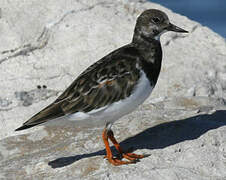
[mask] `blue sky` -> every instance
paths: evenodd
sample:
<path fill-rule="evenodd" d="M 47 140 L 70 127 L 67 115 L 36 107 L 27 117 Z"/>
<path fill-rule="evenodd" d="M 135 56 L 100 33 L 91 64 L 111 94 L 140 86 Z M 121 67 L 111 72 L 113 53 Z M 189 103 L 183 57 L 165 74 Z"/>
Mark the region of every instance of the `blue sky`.
<path fill-rule="evenodd" d="M 202 24 L 202 25 L 207 26 L 225 38 L 226 38 L 226 0 L 151 0 L 149 1 L 154 2 L 162 5 L 174 11 L 175 12 L 186 16 L 193 20 L 197 21 Z"/>

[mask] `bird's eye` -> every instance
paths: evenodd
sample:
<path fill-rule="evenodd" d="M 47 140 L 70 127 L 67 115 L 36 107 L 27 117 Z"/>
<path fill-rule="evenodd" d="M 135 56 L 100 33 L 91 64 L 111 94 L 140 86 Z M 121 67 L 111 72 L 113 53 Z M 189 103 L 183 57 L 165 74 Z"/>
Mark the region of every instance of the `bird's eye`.
<path fill-rule="evenodd" d="M 160 18 L 156 17 L 153 17 L 152 20 L 154 23 L 159 23 L 160 22 Z"/>

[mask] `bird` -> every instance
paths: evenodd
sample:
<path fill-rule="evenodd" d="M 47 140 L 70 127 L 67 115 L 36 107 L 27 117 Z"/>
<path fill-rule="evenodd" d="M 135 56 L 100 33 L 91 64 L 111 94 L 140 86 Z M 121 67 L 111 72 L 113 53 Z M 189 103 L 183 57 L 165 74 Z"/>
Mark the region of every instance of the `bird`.
<path fill-rule="evenodd" d="M 189 32 L 171 23 L 167 15 L 163 12 L 157 9 L 147 9 L 141 13 L 137 19 L 132 40 L 129 44 L 123 46 L 111 52 L 90 66 L 78 76 L 66 90 L 52 103 L 38 113 L 33 116 L 20 127 L 15 130 L 16 131 L 27 129 L 37 125 L 48 125 L 48 123 L 54 123 L 58 120 L 63 123 L 68 122 L 72 122 L 76 125 L 77 122 L 91 123 L 93 121 L 100 121 L 103 126 L 102 138 L 106 149 L 106 158 L 111 164 L 116 166 L 135 163 L 146 156 L 124 151 L 116 139 L 111 128 L 114 122 L 124 116 L 132 112 L 148 98 L 156 84 L 160 73 L 162 61 L 162 50 L 160 40 L 160 36 L 167 31 L 173 31 L 179 33 L 187 33 Z M 110 147 L 109 141 L 113 143 L 120 156 L 114 156 Z"/>

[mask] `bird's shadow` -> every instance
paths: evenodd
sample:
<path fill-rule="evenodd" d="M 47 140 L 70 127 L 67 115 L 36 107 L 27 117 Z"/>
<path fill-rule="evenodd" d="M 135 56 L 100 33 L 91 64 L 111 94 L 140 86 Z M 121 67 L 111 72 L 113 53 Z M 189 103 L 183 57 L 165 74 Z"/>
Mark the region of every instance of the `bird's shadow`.
<path fill-rule="evenodd" d="M 193 140 L 199 137 L 208 131 L 226 125 L 226 110 L 219 110 L 212 114 L 199 115 L 181 120 L 163 123 L 157 126 L 151 127 L 132 137 L 126 139 L 119 144 L 124 148 L 122 149 L 127 149 L 132 147 L 134 151 L 138 149 L 159 149 L 182 142 L 188 140 Z M 105 155 L 105 150 L 103 149 L 98 151 L 90 153 L 66 157 L 62 157 L 49 162 L 48 164 L 53 168 L 58 168 L 66 166 L 71 164 L 81 159 L 96 156 Z"/>

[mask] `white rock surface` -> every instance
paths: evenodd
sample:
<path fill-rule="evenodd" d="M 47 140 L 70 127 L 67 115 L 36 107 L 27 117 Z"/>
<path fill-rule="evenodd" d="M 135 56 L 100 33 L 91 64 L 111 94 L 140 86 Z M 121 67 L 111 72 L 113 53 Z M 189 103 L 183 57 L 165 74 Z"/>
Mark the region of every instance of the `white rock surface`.
<path fill-rule="evenodd" d="M 205 97 L 181 98 L 169 98 L 154 104 L 148 104 L 141 106 L 138 110 L 126 117 L 116 123 L 113 129 L 123 148 L 128 149 L 132 148 L 136 153 L 145 154 L 150 154 L 150 156 L 143 159 L 139 162 L 135 164 L 115 167 L 108 163 L 104 158 L 105 152 L 101 137 L 102 127 L 89 129 L 85 128 L 47 128 L 30 133 L 6 138 L 0 141 L 0 179 L 15 179 L 19 180 L 36 179 L 65 179 L 69 180 L 80 179 L 112 179 L 117 180 L 132 179 L 159 180 L 166 179 L 173 180 L 177 179 L 192 180 L 222 180 L 226 179 L 226 127 L 226 102 L 223 100 Z"/>
<path fill-rule="evenodd" d="M 91 64 L 113 50 L 131 41 L 136 18 L 144 9 L 153 8 L 157 8 L 166 12 L 173 23 L 189 31 L 189 34 L 167 33 L 163 35 L 161 40 L 163 47 L 164 55 L 162 71 L 157 85 L 151 97 L 149 98 L 154 98 L 174 96 L 206 96 L 225 97 L 226 93 L 225 85 L 226 67 L 226 45 L 225 40 L 207 28 L 183 16 L 173 13 L 169 10 L 159 5 L 144 1 L 104 1 L 94 0 L 90 1 L 58 0 L 60 1 L 49 0 L 48 2 L 35 0 L 25 1 L 14 0 L 13 2 L 2 0 L 0 3 L 1 10 L 0 29 L 0 37 L 1 41 L 0 48 L 0 138 L 6 137 L 13 134 L 13 130 L 34 114 L 52 101 L 86 68 Z M 38 85 L 46 85 L 47 88 L 36 89 Z"/>
<path fill-rule="evenodd" d="M 225 125 L 226 115 L 225 111 L 226 83 L 226 43 L 224 39 L 209 29 L 183 16 L 177 14 L 159 5 L 144 1 L 129 1 L 119 0 L 115 1 L 83 0 L 53 0 L 45 1 L 31 0 L 27 1 L 15 0 L 0 0 L 0 7 L 0 79 L 0 150 L 0 179 L 138 179 L 201 179 L 221 180 L 226 179 L 225 168 L 226 160 Z M 104 152 L 101 140 L 101 128 L 90 129 L 77 127 L 73 128 L 44 128 L 37 127 L 17 133 L 13 131 L 30 117 L 51 102 L 88 66 L 113 50 L 130 42 L 132 37 L 136 18 L 143 10 L 150 8 L 156 8 L 165 11 L 173 23 L 189 31 L 189 34 L 166 33 L 161 38 L 164 53 L 163 66 L 158 83 L 150 98 L 137 111 L 117 122 L 114 128 L 116 134 L 124 147 L 128 148 L 132 146 L 139 153 L 147 153 L 151 155 L 135 165 L 117 167 L 113 167 L 103 158 Z"/>

